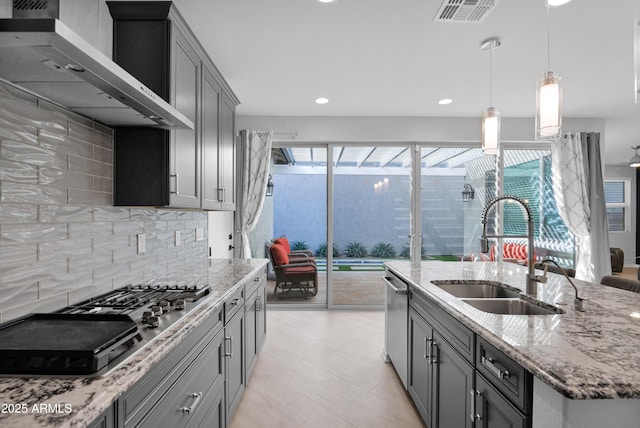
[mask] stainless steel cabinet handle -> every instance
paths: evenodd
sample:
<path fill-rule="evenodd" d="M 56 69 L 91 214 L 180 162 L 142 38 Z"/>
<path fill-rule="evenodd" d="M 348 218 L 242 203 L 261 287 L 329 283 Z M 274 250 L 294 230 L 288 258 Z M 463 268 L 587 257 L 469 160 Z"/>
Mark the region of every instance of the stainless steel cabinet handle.
<path fill-rule="evenodd" d="M 438 353 L 439 349 L 437 344 L 433 341 L 432 340 L 430 347 L 430 353 L 429 351 L 430 357 L 429 364 L 437 364 L 438 362 Z M 435 352 L 432 351 L 435 346 Z"/>
<path fill-rule="evenodd" d="M 232 306 L 238 305 L 239 299 L 240 298 L 237 298 L 233 299 L 230 303 L 231 307 Z"/>
<path fill-rule="evenodd" d="M 476 411 L 476 396 L 481 397 L 484 399 L 482 391 L 478 391 L 471 388 L 470 392 L 471 398 L 471 412 L 469 415 L 470 419 L 473 423 L 482 419 L 481 415 Z"/>
<path fill-rule="evenodd" d="M 226 351 L 226 346 L 224 356 L 233 357 L 233 338 L 232 336 L 228 337 L 225 336 L 224 339 L 226 344 L 226 341 L 229 341 L 229 347 L 230 351 L 228 354 Z"/>
<path fill-rule="evenodd" d="M 200 393 L 195 393 L 189 394 L 190 397 L 194 399 L 191 405 L 192 406 L 186 406 L 181 408 L 180 410 L 184 413 L 189 414 L 195 410 L 199 403 L 202 398 L 203 394 L 202 392 L 198 392 Z"/>
<path fill-rule="evenodd" d="M 481 363 L 491 371 L 494 375 L 500 379 L 510 378 L 510 374 L 509 371 L 505 370 L 504 371 L 499 369 L 494 363 L 495 362 L 492 358 L 487 358 L 483 356 L 481 359 Z"/>
<path fill-rule="evenodd" d="M 393 290 L 395 294 L 400 295 L 407 295 L 408 293 L 408 288 L 400 289 L 396 287 L 390 282 L 390 278 L 386 277 L 382 277 L 382 280 Z"/>
<path fill-rule="evenodd" d="M 430 363 L 431 363 L 432 355 L 431 351 L 432 349 L 432 345 L 433 339 L 430 337 L 425 337 L 425 359 Z"/>
<path fill-rule="evenodd" d="M 174 183 L 175 185 L 174 190 L 170 190 L 170 193 L 177 194 L 178 192 L 178 174 L 172 174 L 171 173 L 170 178 L 174 178 Z"/>

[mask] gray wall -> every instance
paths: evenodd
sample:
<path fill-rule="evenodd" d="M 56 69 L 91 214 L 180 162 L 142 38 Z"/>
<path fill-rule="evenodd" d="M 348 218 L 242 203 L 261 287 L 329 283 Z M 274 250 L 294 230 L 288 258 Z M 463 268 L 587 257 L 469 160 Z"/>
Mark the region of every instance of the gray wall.
<path fill-rule="evenodd" d="M 364 245 L 369 253 L 378 242 L 391 243 L 398 255 L 408 242 L 410 197 L 408 176 L 390 175 L 388 184 L 378 191 L 374 191 L 374 184 L 381 180 L 381 175 L 347 175 L 335 174 L 334 179 L 334 241 L 342 254 L 346 245 L 356 241 Z M 321 174 L 292 174 L 274 175 L 275 190 L 274 194 L 273 231 L 275 237 L 285 235 L 292 241 L 305 241 L 311 250 L 316 251 L 319 245 L 326 242 L 326 176 Z M 464 217 L 461 193 L 465 178 L 461 176 L 434 175 L 422 177 L 423 208 L 422 223 L 425 250 L 428 255 L 462 255 L 464 233 Z"/>
<path fill-rule="evenodd" d="M 149 283 L 157 281 L 206 282 L 207 254 L 207 239 L 195 242 L 195 228 L 207 228 L 207 213 L 193 211 L 138 209 L 112 206 L 112 131 L 0 83 L 0 321 L 6 321 L 31 311 L 51 311 L 106 291 L 132 283 Z M 138 233 L 146 233 L 146 253 L 137 255 L 135 238 Z M 174 246 L 174 231 L 181 231 L 182 246 Z"/>

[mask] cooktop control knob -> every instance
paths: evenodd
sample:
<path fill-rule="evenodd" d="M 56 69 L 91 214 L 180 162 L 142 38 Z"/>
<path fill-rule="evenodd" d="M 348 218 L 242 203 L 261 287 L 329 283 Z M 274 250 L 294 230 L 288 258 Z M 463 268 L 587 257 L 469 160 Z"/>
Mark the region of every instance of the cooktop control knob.
<path fill-rule="evenodd" d="M 159 326 L 159 320 L 158 316 L 151 316 L 147 318 L 146 322 L 148 327 L 151 328 L 155 328 Z"/>
<path fill-rule="evenodd" d="M 177 310 L 182 310 L 186 308 L 186 300 L 184 299 L 176 299 L 174 303 L 174 309 Z"/>
<path fill-rule="evenodd" d="M 169 307 L 170 305 L 168 301 L 160 301 L 158 305 L 163 313 L 165 313 L 169 311 Z"/>
<path fill-rule="evenodd" d="M 159 305 L 154 305 L 151 307 L 151 311 L 157 316 L 162 315 L 163 311 Z"/>
<path fill-rule="evenodd" d="M 154 313 L 150 310 L 145 310 L 142 315 L 142 319 L 141 317 L 142 322 L 146 323 L 148 318 L 154 315 Z"/>

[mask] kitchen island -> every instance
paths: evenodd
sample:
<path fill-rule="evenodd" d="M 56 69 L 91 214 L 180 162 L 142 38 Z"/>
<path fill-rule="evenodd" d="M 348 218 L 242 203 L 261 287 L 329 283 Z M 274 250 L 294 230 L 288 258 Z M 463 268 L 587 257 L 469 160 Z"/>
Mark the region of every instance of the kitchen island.
<path fill-rule="evenodd" d="M 548 273 L 548 282 L 538 285 L 537 299 L 561 309 L 565 313 L 549 315 L 501 315 L 480 311 L 432 283 L 432 281 L 496 281 L 521 290 L 525 289 L 526 268 L 511 263 L 455 262 L 428 261 L 417 264 L 406 262 L 387 262 L 386 267 L 409 284 L 410 291 L 424 297 L 472 331 L 476 336 L 492 345 L 533 375 L 533 401 L 531 417 L 533 427 L 639 427 L 640 417 L 640 320 L 631 315 L 640 311 L 640 295 L 610 287 L 574 280 L 584 301 L 584 312 L 576 311 L 573 306 L 575 291 L 564 276 Z"/>
<path fill-rule="evenodd" d="M 115 402 L 158 364 L 199 326 L 210 321 L 212 314 L 220 310 L 221 305 L 250 279 L 265 272 L 267 259 L 215 259 L 211 261 L 208 275 L 211 292 L 193 311 L 183 318 L 114 369 L 101 376 L 48 377 L 4 376 L 0 379 L 0 424 L 3 428 L 14 427 L 85 427 L 109 410 Z"/>

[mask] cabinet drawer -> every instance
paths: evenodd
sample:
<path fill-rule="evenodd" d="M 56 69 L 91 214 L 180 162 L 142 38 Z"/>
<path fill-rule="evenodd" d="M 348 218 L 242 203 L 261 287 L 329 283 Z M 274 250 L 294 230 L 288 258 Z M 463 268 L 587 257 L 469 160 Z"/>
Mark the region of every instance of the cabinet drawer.
<path fill-rule="evenodd" d="M 468 361 L 472 364 L 474 363 L 475 335 L 472 331 L 424 296 L 412 290 L 410 292 L 410 305 L 422 316 L 436 327 L 447 341 Z"/>
<path fill-rule="evenodd" d="M 262 283 L 266 281 L 266 273 L 262 272 L 257 273 L 254 277 L 250 279 L 245 282 L 245 294 L 246 296 L 250 296 Z"/>
<path fill-rule="evenodd" d="M 222 307 L 214 309 L 209 317 L 199 326 L 193 330 L 183 342 L 151 370 L 121 397 L 122 413 L 125 427 L 136 425 L 174 383 L 183 372 L 188 361 L 200 352 L 209 339 L 222 330 Z"/>
<path fill-rule="evenodd" d="M 482 338 L 478 338 L 477 351 L 477 361 L 476 368 L 480 372 L 501 392 L 520 409 L 527 414 L 531 412 L 532 402 L 532 375 L 521 366 Z"/>
<path fill-rule="evenodd" d="M 198 426 L 200 420 L 205 416 L 216 394 L 223 388 L 222 355 L 222 341 L 223 333 L 219 332 L 197 356 L 186 369 L 181 377 L 174 385 L 157 403 L 154 408 L 143 421 L 142 426 L 149 427 L 179 427 Z"/>
<path fill-rule="evenodd" d="M 244 304 L 244 286 L 240 286 L 225 300 L 224 305 L 224 321 L 225 325 L 230 321 L 233 316 Z"/>
<path fill-rule="evenodd" d="M 474 407 L 476 420 L 475 427 L 480 428 L 508 427 L 513 428 L 532 428 L 532 421 L 531 417 L 521 412 L 508 400 L 489 382 L 480 374 L 476 374 L 476 390 Z"/>

